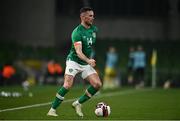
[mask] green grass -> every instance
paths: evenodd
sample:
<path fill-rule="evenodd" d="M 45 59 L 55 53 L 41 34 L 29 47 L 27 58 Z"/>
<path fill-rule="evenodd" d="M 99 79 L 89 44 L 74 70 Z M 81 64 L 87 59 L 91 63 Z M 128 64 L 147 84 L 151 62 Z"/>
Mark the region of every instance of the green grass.
<path fill-rule="evenodd" d="M 90 100 L 83 105 L 83 109 L 85 116 L 83 120 L 130 120 L 132 119 L 135 120 L 169 120 L 180 119 L 180 89 L 170 89 L 166 90 L 158 88 L 159 89 L 145 89 L 137 90 L 130 88 L 120 88 L 120 89 L 101 91 L 101 93 Z M 64 103 L 58 108 L 57 113 L 60 115 L 57 117 L 47 117 L 46 114 L 51 106 L 48 105 L 17 110 L 0 112 L 0 120 L 9 120 L 13 119 L 18 120 L 35 120 L 33 119 L 40 120 L 81 120 L 81 118 L 77 117 L 74 111 L 71 107 L 71 101 L 67 103 L 67 100 L 76 98 L 81 95 L 84 91 L 85 87 L 73 87 L 70 91 L 66 96 Z M 34 95 L 33 97 L 29 97 L 18 85 L 13 87 L 0 87 L 0 91 L 4 90 L 5 91 L 18 91 L 23 93 L 23 96 L 18 98 L 8 97 L 0 97 L 0 110 L 18 107 L 36 104 L 43 103 L 51 102 L 54 98 L 56 92 L 58 88 L 57 86 L 37 86 L 30 88 Z M 103 101 L 110 105 L 112 111 L 110 116 L 106 118 L 100 118 L 95 116 L 94 112 L 96 103 Z"/>

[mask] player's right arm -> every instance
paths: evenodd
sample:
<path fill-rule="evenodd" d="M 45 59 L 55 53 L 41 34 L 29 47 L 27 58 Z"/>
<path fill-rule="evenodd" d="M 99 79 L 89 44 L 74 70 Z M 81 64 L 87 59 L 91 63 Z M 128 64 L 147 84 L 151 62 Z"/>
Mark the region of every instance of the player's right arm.
<path fill-rule="evenodd" d="M 82 60 L 86 62 L 93 67 L 96 65 L 96 61 L 94 59 L 90 59 L 83 54 L 82 49 L 82 45 L 81 41 L 78 41 L 74 43 L 74 46 L 78 57 Z"/>
<path fill-rule="evenodd" d="M 75 29 L 72 33 L 72 37 L 71 35 L 72 39 L 72 41 L 77 55 L 80 59 L 86 62 L 93 67 L 96 65 L 95 62 L 95 60 L 93 59 L 89 59 L 82 51 L 82 42 L 81 33 L 79 32 L 82 32 L 77 29 L 79 28 Z"/>

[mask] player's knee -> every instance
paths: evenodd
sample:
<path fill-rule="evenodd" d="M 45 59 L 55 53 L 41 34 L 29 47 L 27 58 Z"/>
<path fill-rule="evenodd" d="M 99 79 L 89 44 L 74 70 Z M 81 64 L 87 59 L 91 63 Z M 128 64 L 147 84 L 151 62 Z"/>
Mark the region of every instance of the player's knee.
<path fill-rule="evenodd" d="M 63 87 L 67 89 L 69 89 L 73 86 L 71 84 L 65 83 L 64 83 Z"/>
<path fill-rule="evenodd" d="M 102 87 L 102 85 L 101 81 L 97 81 L 99 82 L 95 82 L 93 86 L 94 88 L 98 89 Z"/>
<path fill-rule="evenodd" d="M 99 84 L 99 88 L 103 87 L 102 86 L 102 82 L 100 80 Z"/>
<path fill-rule="evenodd" d="M 74 77 L 72 76 L 65 76 L 64 84 L 63 87 L 67 88 L 65 89 L 70 89 L 72 87 L 73 83 L 73 81 Z"/>

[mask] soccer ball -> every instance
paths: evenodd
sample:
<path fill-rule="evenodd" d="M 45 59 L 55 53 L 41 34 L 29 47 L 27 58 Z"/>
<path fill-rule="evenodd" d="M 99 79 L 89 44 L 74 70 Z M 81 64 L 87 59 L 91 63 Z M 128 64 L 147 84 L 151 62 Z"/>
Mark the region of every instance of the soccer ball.
<path fill-rule="evenodd" d="M 101 117 L 108 117 L 110 115 L 111 111 L 110 106 L 103 102 L 101 102 L 97 104 L 96 107 L 95 112 L 96 116 Z"/>

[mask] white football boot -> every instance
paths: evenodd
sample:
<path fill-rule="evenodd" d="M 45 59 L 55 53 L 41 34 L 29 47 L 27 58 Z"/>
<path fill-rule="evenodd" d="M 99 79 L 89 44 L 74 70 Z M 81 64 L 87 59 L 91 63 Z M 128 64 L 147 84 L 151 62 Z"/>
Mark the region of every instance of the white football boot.
<path fill-rule="evenodd" d="M 55 109 L 51 108 L 47 114 L 47 116 L 52 116 L 57 117 L 59 115 L 57 114 Z"/>
<path fill-rule="evenodd" d="M 75 110 L 77 115 L 81 117 L 83 117 L 84 116 L 81 109 L 82 105 L 77 101 L 76 101 L 72 103 L 72 106 Z"/>

